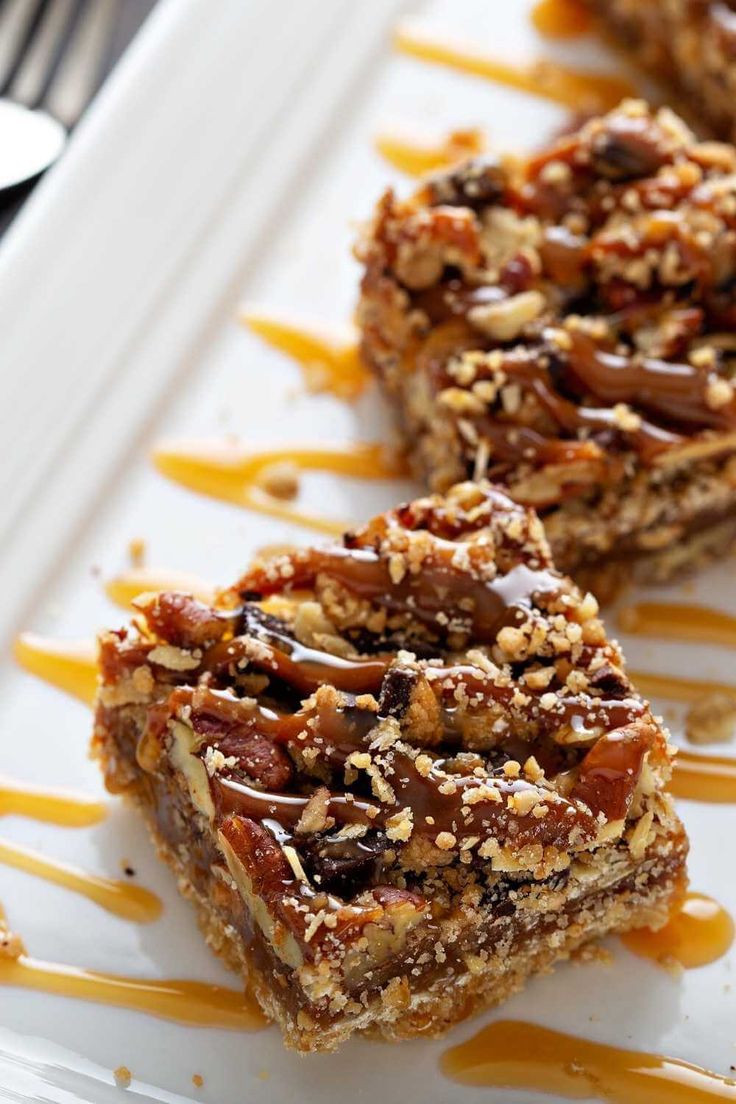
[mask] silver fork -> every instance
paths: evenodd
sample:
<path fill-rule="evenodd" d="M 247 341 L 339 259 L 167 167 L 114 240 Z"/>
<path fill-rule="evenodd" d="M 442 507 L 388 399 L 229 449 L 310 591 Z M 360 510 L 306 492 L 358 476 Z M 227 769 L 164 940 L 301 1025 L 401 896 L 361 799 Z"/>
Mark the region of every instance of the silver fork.
<path fill-rule="evenodd" d="M 60 155 L 66 144 L 69 133 L 97 90 L 113 36 L 119 0 L 0 0 L 0 203 L 27 189 Z"/>

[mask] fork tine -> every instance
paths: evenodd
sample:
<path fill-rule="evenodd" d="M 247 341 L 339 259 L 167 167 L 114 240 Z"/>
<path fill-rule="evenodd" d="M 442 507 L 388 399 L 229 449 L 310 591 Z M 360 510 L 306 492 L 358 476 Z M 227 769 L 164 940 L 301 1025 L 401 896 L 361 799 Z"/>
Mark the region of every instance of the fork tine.
<path fill-rule="evenodd" d="M 84 0 L 85 18 L 80 20 L 77 32 L 69 42 L 63 56 L 56 79 L 52 81 L 45 100 L 45 108 L 67 127 L 71 128 L 86 108 L 99 86 L 104 62 L 108 54 L 110 42 L 120 11 L 120 0 L 96 0 L 90 7 L 89 0 Z"/>
<path fill-rule="evenodd" d="M 74 0 L 62 28 L 52 48 L 50 55 L 46 61 L 46 71 L 39 82 L 32 99 L 27 105 L 32 108 L 37 108 L 43 103 L 52 85 L 63 60 L 68 47 L 73 40 L 89 0 Z"/>
<path fill-rule="evenodd" d="M 35 7 L 25 27 L 13 60 L 0 85 L 0 96 L 7 94 L 20 70 L 26 55 L 42 23 L 49 6 L 50 0 L 36 0 Z"/>

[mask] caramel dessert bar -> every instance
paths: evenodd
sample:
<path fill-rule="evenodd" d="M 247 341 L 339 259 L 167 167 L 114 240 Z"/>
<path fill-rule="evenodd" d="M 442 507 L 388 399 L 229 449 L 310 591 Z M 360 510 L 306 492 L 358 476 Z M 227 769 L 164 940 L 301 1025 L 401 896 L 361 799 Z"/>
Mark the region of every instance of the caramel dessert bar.
<path fill-rule="evenodd" d="M 392 1039 L 440 1033 L 475 1010 L 507 998 L 530 976 L 608 932 L 663 923 L 685 889 L 686 837 L 665 788 L 671 766 L 666 734 L 629 681 L 617 646 L 607 640 L 594 598 L 555 570 L 538 516 L 489 484 L 468 482 L 381 515 L 333 546 L 298 551 L 257 563 L 211 606 L 179 592 L 143 595 L 131 627 L 100 638 L 100 682 L 93 747 L 111 791 L 127 794 L 143 812 L 160 852 L 195 905 L 206 940 L 253 988 L 266 1013 L 280 1024 L 287 1044 L 301 1051 L 332 1049 L 356 1030 Z"/>
<path fill-rule="evenodd" d="M 715 135 L 733 141 L 736 137 L 736 4 L 731 0 L 584 0 L 600 19 L 601 23 L 635 60 L 655 76 L 665 81 L 696 122 L 707 127 Z"/>
<path fill-rule="evenodd" d="M 436 491 L 469 477 L 503 483 L 515 499 L 539 510 L 557 565 L 605 591 L 623 576 L 662 581 L 728 548 L 736 535 L 736 403 L 732 379 L 736 362 L 736 152 L 730 145 L 698 141 L 669 109 L 653 112 L 640 101 L 628 101 L 525 161 L 475 159 L 431 179 L 406 201 L 386 193 L 357 251 L 365 266 L 359 310 L 363 355 L 397 408 L 417 470 Z"/>

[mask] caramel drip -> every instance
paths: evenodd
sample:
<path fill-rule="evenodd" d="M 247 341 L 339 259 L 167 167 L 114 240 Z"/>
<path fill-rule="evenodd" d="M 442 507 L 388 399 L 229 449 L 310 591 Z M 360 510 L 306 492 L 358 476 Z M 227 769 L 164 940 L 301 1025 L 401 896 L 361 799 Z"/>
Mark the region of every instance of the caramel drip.
<path fill-rule="evenodd" d="M 675 797 L 713 803 L 736 803 L 736 758 L 716 755 L 699 754 L 679 747 L 674 764 L 673 775 L 668 788 Z"/>
<path fill-rule="evenodd" d="M 393 166 L 406 174 L 417 177 L 449 167 L 464 160 L 481 154 L 486 146 L 485 136 L 478 128 L 455 130 L 439 139 L 429 140 L 395 130 L 383 131 L 375 137 L 375 146 L 380 155 Z"/>
<path fill-rule="evenodd" d="M 539 60 L 526 64 L 513 64 L 483 52 L 471 43 L 455 42 L 422 29 L 414 23 L 401 23 L 394 34 L 394 46 L 401 52 L 431 63 L 440 64 L 511 87 L 523 92 L 549 99 L 565 107 L 584 112 L 606 112 L 618 104 L 622 98 L 636 94 L 630 82 L 616 76 L 575 70 L 548 60 Z"/>
<path fill-rule="evenodd" d="M 186 980 L 139 979 L 46 962 L 28 956 L 21 944 L 16 943 L 18 956 L 0 955 L 0 986 L 14 987 L 99 1003 L 141 1012 L 190 1026 L 223 1028 L 235 1030 L 255 1030 L 265 1026 L 265 1020 L 253 998 L 241 992 L 212 984 Z M 0 909 L 0 933 L 7 929 Z"/>
<path fill-rule="evenodd" d="M 220 440 L 164 444 L 155 450 L 153 458 L 157 469 L 167 477 L 197 492 L 288 522 L 301 525 L 332 535 L 338 535 L 350 527 L 347 523 L 304 513 L 280 501 L 262 489 L 259 482 L 268 469 L 277 464 L 287 463 L 302 471 L 319 471 L 360 479 L 395 479 L 407 475 L 405 465 L 380 444 L 355 444 L 332 448 L 291 448 L 267 450 L 256 452 Z"/>
<path fill-rule="evenodd" d="M 13 652 L 17 663 L 27 671 L 88 705 L 93 704 L 97 687 L 97 670 L 94 646 L 87 640 L 57 640 L 32 633 L 23 633 L 15 640 Z"/>
<path fill-rule="evenodd" d="M 650 602 L 630 605 L 619 612 L 618 625 L 621 631 L 636 635 L 647 635 L 679 640 L 707 643 L 731 648 L 736 647 L 736 617 L 698 605 Z M 732 693 L 736 694 L 736 689 L 731 689 Z"/>
<path fill-rule="evenodd" d="M 582 36 L 592 27 L 591 11 L 579 0 L 537 0 L 531 15 L 533 26 L 543 35 L 554 38 L 570 38 Z"/>
<path fill-rule="evenodd" d="M 733 696 L 736 692 L 734 687 L 724 683 L 708 680 L 699 680 L 669 675 L 663 675 L 640 671 L 629 671 L 629 676 L 632 682 L 645 697 L 665 698 L 675 701 L 691 704 L 711 694 L 721 694 Z"/>
<path fill-rule="evenodd" d="M 101 822 L 107 815 L 106 803 L 82 795 L 78 795 L 37 787 L 0 776 L 0 815 L 13 815 L 25 817 L 43 822 L 69 827 L 87 827 Z"/>
<path fill-rule="evenodd" d="M 161 900 L 147 889 L 120 880 L 107 878 L 89 873 L 75 866 L 49 859 L 35 851 L 7 841 L 0 841 L 0 863 L 44 879 L 88 898 L 109 912 L 128 920 L 141 923 L 149 923 L 159 918 L 162 908 Z"/>
<path fill-rule="evenodd" d="M 445 1075 L 461 1084 L 550 1094 L 573 1100 L 597 1099 L 619 1104 L 708 1104 L 716 1100 L 736 1101 L 736 1082 L 681 1060 L 660 1055 L 617 1048 L 566 1034 L 526 1022 L 503 1020 L 491 1024 L 465 1042 L 445 1052 L 441 1060 L 441 1069 Z"/>
<path fill-rule="evenodd" d="M 344 400 L 353 401 L 361 395 L 370 379 L 359 355 L 357 333 L 351 325 L 329 325 L 315 321 L 289 319 L 281 315 L 255 310 L 245 310 L 240 317 L 241 321 L 268 344 L 292 358 L 300 366 L 307 389 L 312 392 L 328 392 Z"/>
<path fill-rule="evenodd" d="M 112 578 L 105 583 L 105 592 L 110 601 L 124 609 L 128 609 L 136 598 L 144 593 L 155 592 L 178 592 L 189 594 L 207 604 L 213 603 L 215 599 L 216 589 L 212 584 L 192 574 L 171 570 L 160 570 L 152 568 L 132 568 Z"/>
<path fill-rule="evenodd" d="M 629 950 L 640 956 L 651 958 L 663 965 L 675 962 L 686 968 L 697 968 L 718 960 L 728 952 L 734 942 L 734 922 L 727 910 L 712 898 L 702 894 L 690 892 L 665 926 L 657 931 L 649 929 L 634 930 L 623 935 L 622 940 Z"/>

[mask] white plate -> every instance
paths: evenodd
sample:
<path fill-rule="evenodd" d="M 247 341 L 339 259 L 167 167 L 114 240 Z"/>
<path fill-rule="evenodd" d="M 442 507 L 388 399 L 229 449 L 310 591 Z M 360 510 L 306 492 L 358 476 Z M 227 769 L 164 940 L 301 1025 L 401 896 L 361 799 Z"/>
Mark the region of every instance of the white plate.
<path fill-rule="evenodd" d="M 162 435 L 240 435 L 249 442 L 340 441 L 389 435 L 389 420 L 374 395 L 353 409 L 326 397 L 297 395 L 298 371 L 235 324 L 236 305 L 242 300 L 340 319 L 349 316 L 358 274 L 349 252 L 355 220 L 365 216 L 387 179 L 408 188 L 372 151 L 371 138 L 380 126 L 399 119 L 437 126 L 481 124 L 498 148 L 524 148 L 545 137 L 564 116 L 549 103 L 391 54 L 387 40 L 400 0 L 248 0 L 170 0 L 163 4 L 76 137 L 68 156 L 41 188 L 0 252 L 0 403 L 3 632 L 7 641 L 18 626 L 78 637 L 123 619 L 104 599 L 95 569 L 107 577 L 125 565 L 128 540 L 145 537 L 150 563 L 200 573 L 223 583 L 235 577 L 258 545 L 311 535 L 188 493 L 156 477 L 145 456 Z M 116 1100 L 111 1070 L 123 1063 L 134 1072 L 133 1100 L 200 1100 L 228 1104 L 267 1100 L 438 1102 L 490 1099 L 489 1094 L 448 1084 L 436 1071 L 443 1042 L 381 1046 L 355 1040 L 337 1055 L 301 1060 L 284 1051 L 275 1028 L 255 1036 L 186 1028 L 119 1010 L 14 990 L 0 990 L 0 1099 L 64 1102 Z M 125 856 L 167 905 L 162 920 L 146 928 L 115 920 L 88 902 L 19 873 L 0 867 L 0 899 L 34 955 L 51 960 L 146 976 L 187 976 L 233 983 L 209 953 L 135 817 L 113 803 L 113 815 L 94 830 L 60 830 L 12 817 L 2 822 L 2 835 L 113 876 Z M 612 943 L 615 965 L 567 966 L 533 983 L 501 1012 L 616 1044 L 663 1051 L 726 1073 L 734 1059 L 732 957 L 677 979 Z M 82 706 L 15 670 L 7 661 L 0 674 L 3 721 L 0 770 L 24 779 L 101 793 L 99 777 L 86 756 L 90 717 Z M 528 30 L 528 1 L 430 0 L 414 13 L 509 53 L 550 48 Z M 681 803 L 691 837 L 693 885 L 736 911 L 734 852 L 736 807 Z M 631 642 L 632 665 L 729 679 L 732 661 L 723 651 Z M 384 507 L 410 488 L 361 485 L 359 500 L 350 482 L 309 477 L 305 501 L 344 517 Z M 730 564 L 699 579 L 695 598 L 736 610 Z M 564 50 L 580 65 L 597 62 L 586 45 L 573 43 Z M 488 1016 L 454 1030 L 452 1044 L 474 1033 Z M 532 1094 L 498 1094 L 494 1099 L 529 1104 Z M 195 1071 L 206 1079 L 201 1091 L 191 1087 Z"/>

